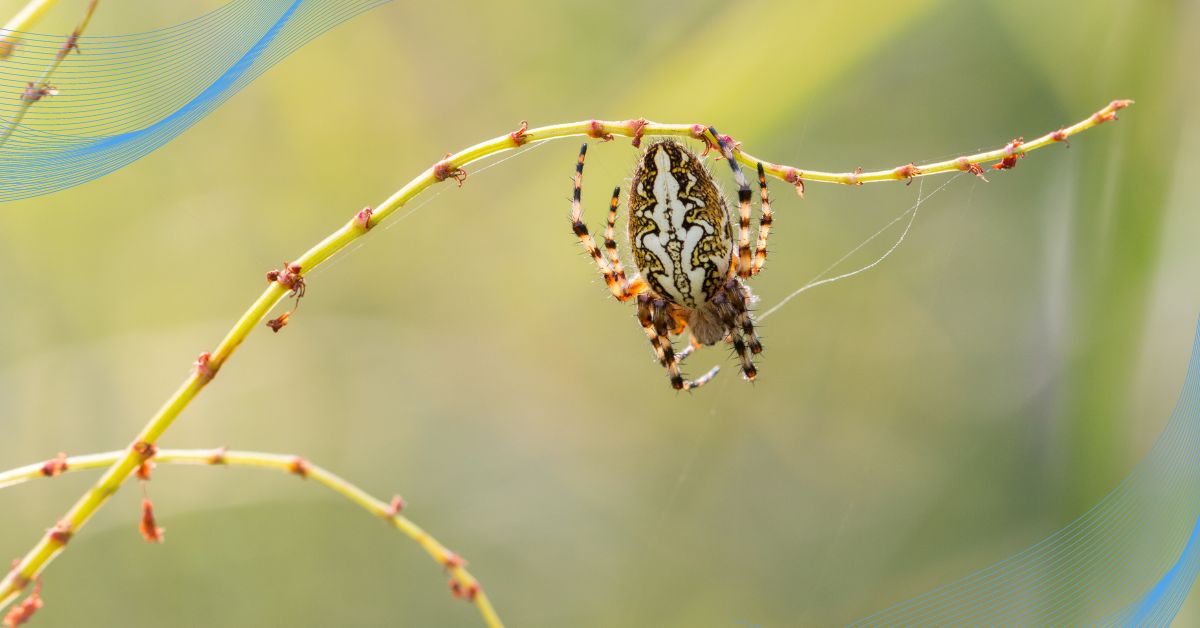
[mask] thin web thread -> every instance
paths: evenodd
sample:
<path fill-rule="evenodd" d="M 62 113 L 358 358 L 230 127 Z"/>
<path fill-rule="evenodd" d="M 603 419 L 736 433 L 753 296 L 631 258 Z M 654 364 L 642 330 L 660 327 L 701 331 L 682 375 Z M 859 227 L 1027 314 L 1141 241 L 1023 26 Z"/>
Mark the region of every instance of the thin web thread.
<path fill-rule="evenodd" d="M 446 185 L 441 185 L 435 194 L 426 197 L 405 212 L 389 222 L 383 229 L 385 232 L 393 228 L 402 221 L 408 218 L 418 211 L 430 204 L 449 189 Z M 477 178 L 483 173 L 507 161 L 544 145 L 544 143 L 537 143 L 522 148 L 500 159 L 494 161 L 482 167 L 475 169 L 469 173 L 470 177 Z M 324 264 L 314 270 L 312 274 L 328 269 L 356 252 L 366 244 L 360 241 L 355 247 L 338 253 Z"/>
<path fill-rule="evenodd" d="M 918 197 L 916 203 L 841 257 L 803 286 L 790 294 L 756 318 L 760 322 L 780 309 L 794 298 L 811 289 L 852 277 L 872 269 L 888 258 L 900 247 L 907 237 L 913 225 L 922 204 L 943 190 L 963 174 L 959 173 L 952 177 L 937 188 L 927 196 L 923 195 L 923 180 L 918 181 Z M 884 254 L 870 263 L 858 269 L 832 277 L 824 277 L 851 256 L 873 241 L 907 216 L 908 221 L 898 239 Z"/>

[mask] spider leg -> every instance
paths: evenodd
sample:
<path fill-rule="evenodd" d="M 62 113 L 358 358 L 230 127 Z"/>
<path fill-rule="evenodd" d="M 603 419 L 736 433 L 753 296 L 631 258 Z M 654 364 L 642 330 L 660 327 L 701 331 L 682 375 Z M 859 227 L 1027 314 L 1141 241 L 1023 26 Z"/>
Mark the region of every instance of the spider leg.
<path fill-rule="evenodd" d="M 762 353 L 762 344 L 756 332 L 750 310 L 750 294 L 747 288 L 739 282 L 735 282 L 734 285 L 730 285 L 730 290 L 736 313 L 734 322 L 741 330 L 747 339 L 749 348 L 752 354 L 756 355 Z"/>
<path fill-rule="evenodd" d="M 731 343 L 741 362 L 743 373 L 747 380 L 754 381 L 757 375 L 757 370 L 753 362 L 753 355 L 761 352 L 762 348 L 747 309 L 745 294 L 738 280 L 733 278 L 726 285 L 723 290 L 714 297 L 722 321 L 728 330 L 727 341 Z"/>
<path fill-rule="evenodd" d="M 689 332 L 689 342 L 682 350 L 677 353 L 677 361 L 682 365 L 683 361 L 697 349 L 702 346 Z"/>
<path fill-rule="evenodd" d="M 617 243 L 614 237 L 615 225 L 618 214 L 620 191 L 620 186 L 614 188 L 605 231 L 605 246 L 616 280 L 623 285 L 627 282 L 622 262 L 619 253 Z"/>
<path fill-rule="evenodd" d="M 583 170 L 587 147 L 586 142 L 582 147 L 577 161 L 572 202 L 571 220 L 574 233 L 596 264 L 613 296 L 623 303 L 646 289 L 645 281 L 637 277 L 627 281 L 619 262 L 616 271 L 603 256 L 589 232 L 582 216 L 581 191 Z M 615 253 L 615 241 L 614 243 L 610 253 Z"/>
<path fill-rule="evenodd" d="M 757 166 L 757 171 L 761 197 L 761 214 L 755 255 L 750 275 L 757 275 L 762 269 L 765 263 L 767 255 L 767 245 L 773 219 L 773 213 L 771 208 L 764 169 L 761 161 Z"/>
<path fill-rule="evenodd" d="M 672 387 L 677 390 L 690 390 L 702 386 L 710 381 L 719 371 L 719 367 L 715 366 L 702 376 L 694 380 L 685 380 L 682 375 L 679 362 L 692 351 L 685 349 L 681 354 L 676 354 L 670 339 L 671 320 L 666 301 L 661 298 L 644 293 L 638 295 L 638 319 L 653 347 L 660 362 L 668 371 Z"/>
<path fill-rule="evenodd" d="M 749 277 L 752 273 L 752 267 L 750 246 L 751 188 L 727 142 L 716 132 L 715 128 L 710 127 L 710 132 L 717 140 L 720 150 L 733 171 L 733 175 L 739 187 L 738 192 L 740 224 L 736 255 L 738 275 L 744 278 Z"/>

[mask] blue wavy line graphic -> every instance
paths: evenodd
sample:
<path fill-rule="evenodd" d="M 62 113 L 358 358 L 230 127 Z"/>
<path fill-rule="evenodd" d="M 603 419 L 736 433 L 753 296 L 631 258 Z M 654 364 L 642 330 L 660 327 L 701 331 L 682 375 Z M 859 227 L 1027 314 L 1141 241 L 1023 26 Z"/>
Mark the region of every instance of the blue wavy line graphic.
<path fill-rule="evenodd" d="M 19 43 L 13 55 L 0 63 L 0 128 L 12 127 L 12 134 L 0 147 L 0 202 L 38 196 L 73 187 L 112 172 L 139 159 L 178 136 L 287 55 L 336 25 L 391 0 L 234 0 L 207 14 L 171 27 L 129 35 L 80 37 L 81 55 L 70 54 L 52 79 L 61 92 L 33 103 L 18 124 L 12 126 L 23 103 L 25 86 L 38 81 L 67 36 L 19 33 Z"/>
<path fill-rule="evenodd" d="M 1173 414 L 1152 448 L 1119 486 L 1085 514 L 1042 541 L 1005 560 L 915 598 L 890 607 L 851 625 L 856 626 L 913 625 L 1044 625 L 1167 626 L 1173 621 L 1200 572 L 1200 327 L 1199 323 L 1185 381 Z"/>

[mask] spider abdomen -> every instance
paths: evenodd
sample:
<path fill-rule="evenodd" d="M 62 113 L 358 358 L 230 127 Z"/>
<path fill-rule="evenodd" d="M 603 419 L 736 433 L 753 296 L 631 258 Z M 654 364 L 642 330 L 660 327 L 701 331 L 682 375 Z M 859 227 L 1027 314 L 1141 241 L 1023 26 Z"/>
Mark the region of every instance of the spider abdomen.
<path fill-rule="evenodd" d="M 668 140 L 653 144 L 646 150 L 633 176 L 629 202 L 628 236 L 636 266 L 654 291 L 671 301 L 693 309 L 711 299 L 728 279 L 733 243 L 732 228 L 726 203 L 708 170 L 700 159 L 680 143 Z"/>

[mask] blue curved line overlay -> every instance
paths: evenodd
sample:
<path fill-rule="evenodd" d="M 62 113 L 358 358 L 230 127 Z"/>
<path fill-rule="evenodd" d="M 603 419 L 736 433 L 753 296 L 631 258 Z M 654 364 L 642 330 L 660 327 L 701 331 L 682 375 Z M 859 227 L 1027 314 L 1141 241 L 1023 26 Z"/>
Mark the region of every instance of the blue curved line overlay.
<path fill-rule="evenodd" d="M 1039 625 L 1170 626 L 1200 572 L 1200 328 L 1199 324 L 1185 381 L 1176 408 L 1152 448 L 1127 477 L 1099 503 L 1070 524 L 1040 542 L 1007 559 L 954 582 L 859 620 L 853 626 L 912 625 Z"/>
<path fill-rule="evenodd" d="M 69 54 L 51 80 L 58 92 L 32 104 L 17 124 L 26 86 L 39 80 L 65 40 L 65 35 L 20 33 L 15 53 L 0 63 L 0 130 L 11 128 L 12 133 L 0 146 L 0 203 L 46 194 L 82 184 L 132 163 L 183 133 L 284 57 L 336 25 L 391 0 L 233 0 L 213 12 L 177 25 L 149 32 L 118 36 L 84 36 L 78 41 L 83 54 Z"/>

